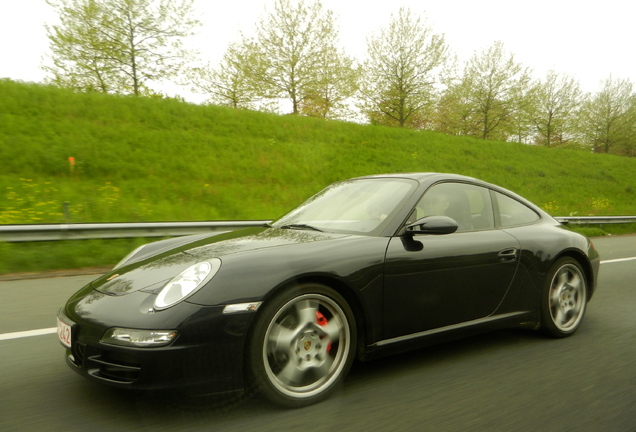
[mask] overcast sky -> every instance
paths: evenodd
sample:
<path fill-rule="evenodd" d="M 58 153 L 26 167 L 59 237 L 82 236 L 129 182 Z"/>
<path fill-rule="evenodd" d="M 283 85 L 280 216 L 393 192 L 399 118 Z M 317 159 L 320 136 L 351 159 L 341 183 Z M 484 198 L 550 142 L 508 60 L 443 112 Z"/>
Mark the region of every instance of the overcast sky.
<path fill-rule="evenodd" d="M 409 7 L 414 13 L 423 14 L 435 32 L 445 34 L 446 40 L 461 61 L 466 61 L 476 52 L 486 49 L 499 39 L 506 49 L 515 55 L 517 61 L 534 70 L 534 77 L 541 78 L 550 69 L 573 76 L 579 80 L 584 90 L 592 92 L 599 90 L 601 81 L 609 77 L 629 79 L 636 86 L 636 2 L 625 0 L 588 1 L 584 0 L 338 0 L 322 0 L 323 6 L 333 11 L 337 19 L 342 45 L 349 54 L 361 58 L 365 51 L 367 35 L 388 24 L 391 13 L 397 13 L 400 6 Z M 40 82 L 45 76 L 39 67 L 48 48 L 44 23 L 55 23 L 56 16 L 44 0 L 0 0 L 0 78 Z M 272 0 L 195 0 L 198 16 L 203 23 L 198 36 L 190 42 L 200 51 L 200 58 L 217 64 L 229 43 L 238 39 L 239 31 L 249 33 Z"/>

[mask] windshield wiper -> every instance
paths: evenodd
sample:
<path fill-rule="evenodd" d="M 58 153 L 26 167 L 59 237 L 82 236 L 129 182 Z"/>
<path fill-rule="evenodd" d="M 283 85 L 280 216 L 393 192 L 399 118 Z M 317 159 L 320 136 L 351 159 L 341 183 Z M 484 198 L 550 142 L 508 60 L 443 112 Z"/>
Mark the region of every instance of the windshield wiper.
<path fill-rule="evenodd" d="M 279 228 L 284 229 L 296 229 L 300 230 L 307 229 L 322 232 L 322 230 L 316 227 L 306 224 L 298 223 L 300 224 L 292 224 L 284 225 Z"/>

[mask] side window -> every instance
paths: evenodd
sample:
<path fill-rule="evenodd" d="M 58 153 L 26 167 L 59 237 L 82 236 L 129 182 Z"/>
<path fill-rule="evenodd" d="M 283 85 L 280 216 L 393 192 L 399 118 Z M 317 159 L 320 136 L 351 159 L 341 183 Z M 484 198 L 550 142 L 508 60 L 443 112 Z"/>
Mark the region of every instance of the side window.
<path fill-rule="evenodd" d="M 500 221 L 501 227 L 509 227 L 530 224 L 539 220 L 539 215 L 531 209 L 517 200 L 496 192 L 495 194 L 499 210 Z"/>
<path fill-rule="evenodd" d="M 458 232 L 490 229 L 494 228 L 494 221 L 490 195 L 487 189 L 469 184 L 459 183 L 442 183 L 433 186 L 426 192 L 416 207 L 416 219 L 428 216 L 447 216 L 455 220 L 459 224 Z"/>

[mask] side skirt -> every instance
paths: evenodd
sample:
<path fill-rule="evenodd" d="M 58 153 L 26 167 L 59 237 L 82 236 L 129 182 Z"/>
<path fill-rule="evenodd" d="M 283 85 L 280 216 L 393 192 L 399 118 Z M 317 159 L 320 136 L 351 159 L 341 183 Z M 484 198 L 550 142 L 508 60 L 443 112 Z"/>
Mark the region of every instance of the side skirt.
<path fill-rule="evenodd" d="M 393 354 L 462 338 L 494 330 L 518 327 L 534 329 L 538 328 L 539 317 L 535 313 L 528 311 L 519 311 L 499 315 L 495 315 L 461 323 L 379 341 L 367 346 L 365 355 L 361 359 L 366 360 L 386 355 Z"/>

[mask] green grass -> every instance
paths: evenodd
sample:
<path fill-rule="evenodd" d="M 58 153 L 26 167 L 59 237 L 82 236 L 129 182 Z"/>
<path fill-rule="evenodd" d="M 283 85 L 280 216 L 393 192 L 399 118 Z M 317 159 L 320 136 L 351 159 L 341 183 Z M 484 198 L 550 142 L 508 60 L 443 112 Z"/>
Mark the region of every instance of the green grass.
<path fill-rule="evenodd" d="M 512 143 L 490 142 L 464 137 L 290 116 L 283 116 L 211 106 L 198 106 L 177 101 L 76 93 L 64 89 L 0 80 L 0 155 L 3 166 L 0 172 L 0 224 L 31 223 L 262 219 L 274 219 L 331 182 L 355 176 L 391 172 L 431 171 L 452 172 L 477 177 L 516 191 L 556 215 L 636 215 L 636 159 L 569 150 L 547 149 Z M 0 273 L 25 270 L 28 262 L 38 262 L 42 269 L 114 263 L 113 250 L 120 256 L 129 245 L 112 242 L 4 245 L 0 250 Z M 75 157 L 76 164 L 72 172 L 68 157 Z M 81 243 L 96 251 L 87 254 Z M 58 250 L 78 250 L 63 255 Z M 13 259 L 21 253 L 28 259 Z"/>
<path fill-rule="evenodd" d="M 58 241 L 29 243 L 12 243 L 0 242 L 0 274 L 34 272 L 62 269 L 74 269 L 88 267 L 108 267 L 112 266 L 137 247 L 152 240 L 146 239 L 114 239 L 109 240 Z"/>

